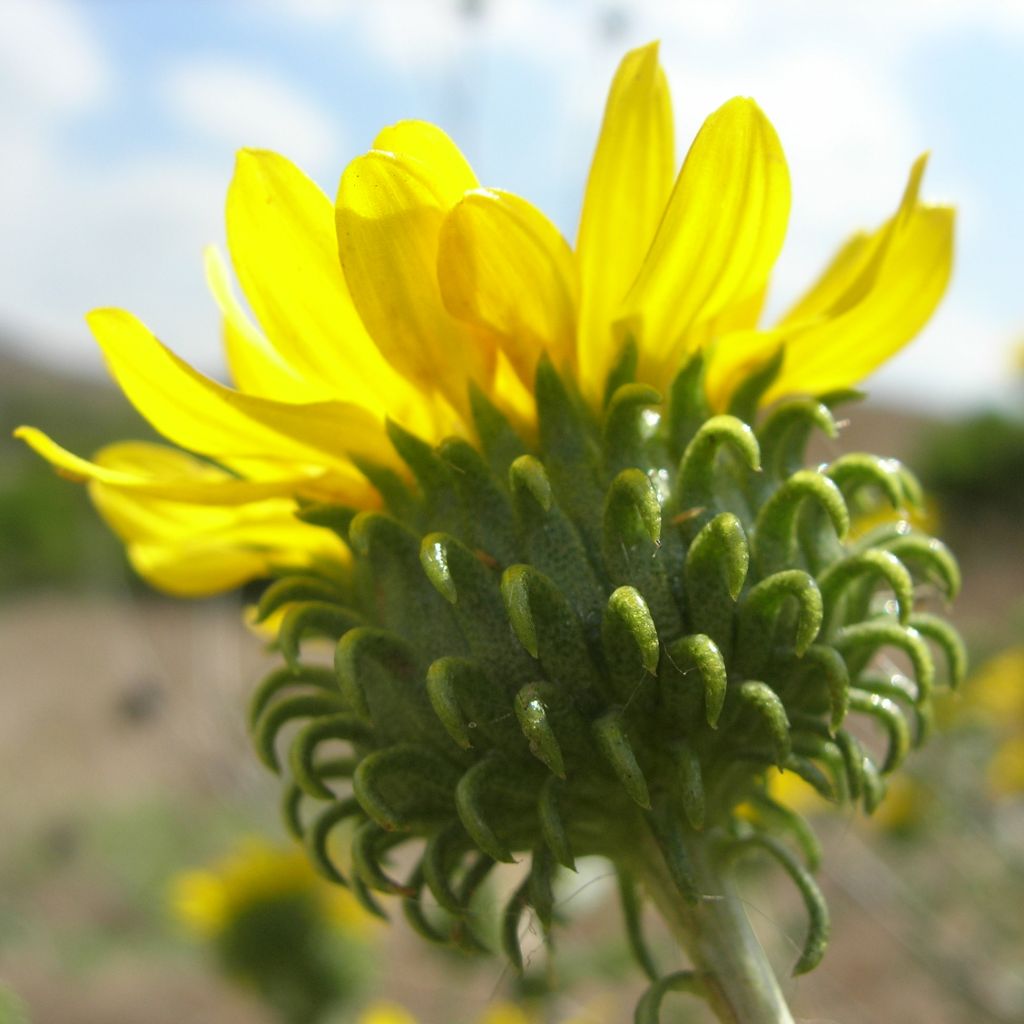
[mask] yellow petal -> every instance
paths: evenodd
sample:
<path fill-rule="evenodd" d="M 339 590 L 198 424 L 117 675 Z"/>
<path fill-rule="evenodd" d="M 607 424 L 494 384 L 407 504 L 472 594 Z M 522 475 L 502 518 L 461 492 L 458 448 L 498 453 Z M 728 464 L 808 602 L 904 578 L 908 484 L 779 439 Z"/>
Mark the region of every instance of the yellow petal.
<path fill-rule="evenodd" d="M 822 393 L 856 384 L 912 337 L 929 318 L 944 291 L 952 261 L 952 211 L 923 207 L 918 200 L 927 158 L 925 153 L 914 162 L 897 211 L 877 231 L 853 235 L 841 248 L 822 275 L 771 331 L 743 331 L 716 340 L 706 381 L 712 406 L 723 409 L 736 385 L 784 344 L 787 352 L 780 375 L 764 397 L 767 402 L 795 392 Z"/>
<path fill-rule="evenodd" d="M 107 445 L 94 455 L 94 463 L 102 472 L 115 471 L 138 481 L 128 488 L 142 493 L 200 504 L 234 504 L 271 496 L 299 496 L 313 500 L 341 502 L 357 508 L 378 507 L 381 497 L 370 485 L 366 477 L 353 466 L 346 464 L 328 469 L 262 460 L 236 459 L 227 467 L 231 472 L 173 448 L 147 442 L 126 441 Z"/>
<path fill-rule="evenodd" d="M 19 427 L 14 433 L 65 476 L 77 482 L 95 481 L 109 486 L 151 496 L 192 502 L 225 505 L 242 503 L 271 496 L 297 493 L 314 481 L 311 475 L 298 473 L 276 479 L 252 481 L 240 479 L 223 470 L 169 447 L 143 442 L 126 442 L 104 449 L 108 457 L 98 454 L 95 462 L 73 454 L 33 427 Z M 117 455 L 129 455 L 126 461 Z"/>
<path fill-rule="evenodd" d="M 109 369 L 130 401 L 158 432 L 186 449 L 216 457 L 243 457 L 327 466 L 348 466 L 348 454 L 392 462 L 396 459 L 379 421 L 360 406 L 338 402 L 291 404 L 236 392 L 195 371 L 161 344 L 141 322 L 123 310 L 96 310 L 86 318 L 104 353 Z"/>
<path fill-rule="evenodd" d="M 737 387 L 767 364 L 791 336 L 783 330 L 760 331 L 750 329 L 731 332 L 713 343 L 707 353 L 707 363 L 705 375 L 705 391 L 711 408 L 716 412 L 725 411 Z"/>
<path fill-rule="evenodd" d="M 19 427 L 14 434 L 50 463 L 60 475 L 79 483 L 98 482 L 108 487 L 151 497 L 209 505 L 236 505 L 275 496 L 301 496 L 312 500 L 341 502 L 359 508 L 376 507 L 381 499 L 365 477 L 353 467 L 338 467 L 330 470 L 279 463 L 242 460 L 237 461 L 252 472 L 253 479 L 244 479 L 208 462 L 197 459 L 180 450 L 148 442 L 120 442 L 103 447 L 90 461 L 75 455 L 35 428 Z"/>
<path fill-rule="evenodd" d="M 297 402 L 323 400 L 332 396 L 325 382 L 304 378 L 283 358 L 243 310 L 232 289 L 228 269 L 216 246 L 208 246 L 204 254 L 204 263 L 208 285 L 223 317 L 223 339 L 226 359 L 232 379 L 240 390 L 252 394 Z"/>
<path fill-rule="evenodd" d="M 446 162 L 437 169 L 413 157 L 374 150 L 350 163 L 342 176 L 338 197 L 337 216 L 339 254 L 352 296 L 363 320 L 382 352 L 396 369 L 421 388 L 440 391 L 457 411 L 468 413 L 467 380 L 472 377 L 487 390 L 495 356 L 474 332 L 454 319 L 444 307 L 437 281 L 437 259 L 440 228 L 445 215 L 462 193 Z"/>
<path fill-rule="evenodd" d="M 536 428 L 537 408 L 533 384 L 525 384 L 503 351 L 498 351 L 490 397 L 497 407 L 507 418 L 522 438 L 529 444 L 536 440 Z"/>
<path fill-rule="evenodd" d="M 429 169 L 431 184 L 447 207 L 455 204 L 464 192 L 477 188 L 479 183 L 470 165 L 457 146 L 443 130 L 427 121 L 406 120 L 382 129 L 374 140 L 373 149 L 416 161 Z"/>
<path fill-rule="evenodd" d="M 348 557 L 342 542 L 330 531 L 302 523 L 294 517 L 295 503 L 286 499 L 271 499 L 228 508 L 194 505 L 143 496 L 93 483 L 89 493 L 104 519 L 126 545 L 130 561 L 141 576 L 160 589 L 178 596 L 203 596 L 228 590 L 283 568 L 299 568 L 320 563 L 342 565 Z"/>
<path fill-rule="evenodd" d="M 845 242 L 821 276 L 779 321 L 779 326 L 799 323 L 823 316 L 835 316 L 849 309 L 870 290 L 886 257 L 889 247 L 897 235 L 903 231 L 917 206 L 920 188 L 928 157 L 925 152 L 913 164 L 899 205 L 895 214 L 873 233 L 858 232 Z"/>
<path fill-rule="evenodd" d="M 492 333 L 525 385 L 532 389 L 539 354 L 546 351 L 559 368 L 573 365 L 577 294 L 576 271 L 571 250 L 555 226 L 532 205 L 511 193 L 480 189 L 466 193 L 447 215 L 441 229 L 438 259 L 438 279 L 445 308 L 458 319 Z"/>
<path fill-rule="evenodd" d="M 227 200 L 227 229 L 229 249 L 241 286 L 256 316 L 277 352 L 311 390 L 304 400 L 330 398 L 358 402 L 383 417 L 392 396 L 400 396 L 409 386 L 390 368 L 370 338 L 353 305 L 337 257 L 333 207 L 328 197 L 290 162 L 275 153 L 245 149 L 239 153 Z"/>
<path fill-rule="evenodd" d="M 594 403 L 600 402 L 608 370 L 616 355 L 611 324 L 647 253 L 671 191 L 675 167 L 673 119 L 669 89 L 658 59 L 657 42 L 627 53 L 612 82 L 599 138 L 588 178 L 577 239 L 581 292 L 578 344 L 578 357 L 581 391 Z"/>
<path fill-rule="evenodd" d="M 950 208 L 919 206 L 893 234 L 867 292 L 837 316 L 824 315 L 816 324 L 790 327 L 795 336 L 786 344 L 786 356 L 779 376 L 764 398 L 768 401 L 794 392 L 822 393 L 852 386 L 864 378 L 916 335 L 933 313 L 945 291 L 952 268 L 954 213 Z"/>
<path fill-rule="evenodd" d="M 748 302 L 763 290 L 782 243 L 790 206 L 790 180 L 785 160 L 775 129 L 751 99 L 733 98 L 707 119 L 690 149 L 651 248 L 623 306 L 623 326 L 636 335 L 640 349 L 639 379 L 664 387 L 673 372 L 707 335 L 701 335 L 701 324 L 728 313 L 731 308 Z"/>

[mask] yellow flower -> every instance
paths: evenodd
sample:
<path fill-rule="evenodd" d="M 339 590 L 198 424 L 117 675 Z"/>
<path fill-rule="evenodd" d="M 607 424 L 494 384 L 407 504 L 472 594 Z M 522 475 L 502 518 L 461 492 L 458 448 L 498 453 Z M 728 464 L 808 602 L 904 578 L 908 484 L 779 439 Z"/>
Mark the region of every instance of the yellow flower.
<path fill-rule="evenodd" d="M 452 434 L 473 439 L 470 388 L 479 389 L 527 435 L 536 419 L 532 389 L 538 359 L 550 358 L 595 408 L 627 336 L 638 346 L 637 380 L 663 390 L 692 353 L 703 350 L 708 362 L 707 388 L 713 407 L 722 408 L 739 382 L 782 352 L 782 365 L 764 399 L 795 393 L 819 394 L 854 385 L 910 339 L 929 318 L 945 289 L 951 266 L 953 215 L 949 208 L 924 205 L 918 197 L 925 158 L 916 161 L 897 211 L 876 230 L 851 237 L 807 293 L 773 327 L 759 327 L 760 312 L 791 207 L 788 169 L 775 129 L 752 99 L 734 98 L 706 119 L 676 176 L 671 103 L 655 43 L 627 54 L 614 78 L 589 176 L 575 250 L 543 214 L 518 196 L 481 186 L 463 155 L 439 128 L 412 120 L 389 127 L 344 171 L 335 204 L 293 165 L 274 153 L 246 150 L 239 155 L 227 202 L 228 246 L 234 270 L 255 321 L 241 308 L 219 254 L 208 254 L 207 277 L 223 315 L 224 343 L 234 389 L 203 376 L 175 356 L 141 322 L 121 310 L 97 310 L 87 318 L 115 379 L 145 418 L 188 456 L 153 445 L 113 446 L 88 463 L 29 427 L 18 434 L 67 475 L 87 482 L 102 513 L 127 544 L 136 568 L 156 585 L 180 593 L 210 593 L 280 568 L 345 557 L 339 546 L 292 519 L 297 500 L 328 500 L 362 509 L 379 503 L 361 468 L 370 463 L 404 472 L 384 430 L 388 418 L 432 444 Z"/>
<path fill-rule="evenodd" d="M 417 1024 L 416 1018 L 398 1004 L 384 1002 L 375 1004 L 366 1010 L 358 1019 L 358 1024 Z"/>
<path fill-rule="evenodd" d="M 930 790 L 918 781 L 908 775 L 894 775 L 889 781 L 886 796 L 870 820 L 875 827 L 890 834 L 905 835 L 912 833 L 925 821 L 933 799 Z"/>
<path fill-rule="evenodd" d="M 368 926 L 370 918 L 348 891 L 329 884 L 317 875 L 300 847 L 281 849 L 256 838 L 248 838 L 232 853 L 210 868 L 183 872 L 173 880 L 170 897 L 172 911 L 181 922 L 198 936 L 211 937 L 221 934 L 239 915 L 254 906 L 297 895 L 307 895 L 316 900 L 327 918 L 340 929 L 352 933 L 363 932 Z"/>
<path fill-rule="evenodd" d="M 995 796 L 1019 795 L 1024 792 L 1024 644 L 1003 651 L 987 660 L 970 679 L 964 691 L 964 700 L 958 711 L 979 720 L 991 731 L 994 749 L 986 771 L 990 789 Z"/>
<path fill-rule="evenodd" d="M 794 771 L 784 771 L 772 768 L 767 775 L 767 791 L 770 797 L 779 803 L 803 815 L 811 815 L 822 811 L 831 805 L 806 781 Z"/>
<path fill-rule="evenodd" d="M 992 792 L 997 796 L 1018 795 L 1024 793 L 1024 731 L 1006 739 L 1000 743 L 988 766 L 987 777 Z"/>
<path fill-rule="evenodd" d="M 1001 730 L 1015 729 L 1024 732 L 1024 644 L 1003 651 L 986 661 L 971 678 L 965 688 L 964 698 L 968 709 L 988 720 L 992 725 Z"/>
<path fill-rule="evenodd" d="M 398 1004 L 382 1002 L 375 1004 L 366 1010 L 358 1020 L 358 1024 L 417 1024 L 416 1018 Z M 501 1002 L 488 1007 L 478 1019 L 478 1024 L 530 1024 L 531 1018 L 519 1007 L 512 1003 Z"/>
<path fill-rule="evenodd" d="M 488 1007 L 479 1019 L 478 1024 L 531 1024 L 532 1018 L 520 1007 L 512 1003 L 502 1002 Z"/>
<path fill-rule="evenodd" d="M 894 509 L 891 505 L 887 507 L 880 503 L 869 511 L 852 518 L 849 537 L 853 539 L 865 536 L 879 527 L 904 521 L 908 528 L 933 535 L 939 533 L 941 528 L 941 517 L 936 502 L 928 496 L 923 496 L 920 505 L 907 508 Z"/>

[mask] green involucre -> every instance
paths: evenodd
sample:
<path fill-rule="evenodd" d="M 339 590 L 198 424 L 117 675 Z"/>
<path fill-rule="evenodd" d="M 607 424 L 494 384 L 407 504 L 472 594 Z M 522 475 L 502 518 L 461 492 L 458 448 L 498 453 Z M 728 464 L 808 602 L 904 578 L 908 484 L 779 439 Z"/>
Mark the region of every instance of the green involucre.
<path fill-rule="evenodd" d="M 930 588 L 952 596 L 960 582 L 955 563 L 944 546 L 898 522 L 850 540 L 851 515 L 871 493 L 899 509 L 919 501 L 919 488 L 903 466 L 867 455 L 844 455 L 820 469 L 804 469 L 803 450 L 815 432 L 837 432 L 828 402 L 800 398 L 781 403 L 758 424 L 706 410 L 699 357 L 681 371 L 663 407 L 659 394 L 630 380 L 628 358 L 612 371 L 604 413 L 596 418 L 547 362 L 537 371 L 538 441 L 527 445 L 480 392 L 471 395 L 479 443 L 452 438 L 433 449 L 392 423 L 388 434 L 409 469 L 409 483 L 367 466 L 367 475 L 384 483 L 385 510 L 369 512 L 320 505 L 303 508 L 302 519 L 339 532 L 354 553 L 347 582 L 307 571 L 271 584 L 259 605 L 261 619 L 285 608 L 278 644 L 286 661 L 254 694 L 250 728 L 267 766 L 285 773 L 285 818 L 323 872 L 382 913 L 371 891 L 400 897 L 412 927 L 431 940 L 484 948 L 470 904 L 496 863 L 528 858 L 530 866 L 502 916 L 501 945 L 519 967 L 518 929 L 524 912 L 552 927 L 552 876 L 589 853 L 609 857 L 620 871 L 632 946 L 650 974 L 653 969 L 640 933 L 632 868 L 637 842 L 654 843 L 684 899 L 699 898 L 685 851 L 701 836 L 725 858 L 751 849 L 770 853 L 799 885 L 813 922 L 797 971 L 810 970 L 824 952 L 828 914 L 809 874 L 789 851 L 790 844 L 814 870 L 821 852 L 807 823 L 768 794 L 766 781 L 775 768 L 796 772 L 828 798 L 875 808 L 884 791 L 884 778 L 927 733 L 936 647 L 954 684 L 964 675 L 963 647 L 947 622 L 914 606 Z M 406 841 L 423 846 L 408 879 L 395 879 L 383 866 L 389 853 Z M 352 879 L 344 879 L 330 855 L 332 834 L 352 821 Z M 664 993 L 691 986 L 689 975 L 672 975 L 652 987 L 640 1016 L 651 1021 Z M 772 374 L 752 379 L 733 411 L 749 415 Z M 333 671 L 312 656 L 311 641 L 326 638 L 337 645 Z M 908 675 L 878 673 L 876 654 L 898 651 Z M 845 727 L 847 714 L 881 728 L 881 744 Z M 283 725 L 302 720 L 283 759 L 276 746 Z"/>

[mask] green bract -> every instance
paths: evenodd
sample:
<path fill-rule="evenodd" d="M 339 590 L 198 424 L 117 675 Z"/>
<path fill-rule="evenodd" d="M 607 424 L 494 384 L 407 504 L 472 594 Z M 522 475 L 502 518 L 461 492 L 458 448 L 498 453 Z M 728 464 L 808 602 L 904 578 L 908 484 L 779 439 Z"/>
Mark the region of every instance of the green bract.
<path fill-rule="evenodd" d="M 759 394 L 771 384 L 771 368 L 739 390 L 728 415 L 711 415 L 706 406 L 699 357 L 679 374 L 667 399 L 631 380 L 635 354 L 629 347 L 609 381 L 603 415 L 596 420 L 548 362 L 537 370 L 539 438 L 527 444 L 480 393 L 473 396 L 480 449 L 455 438 L 433 448 L 393 425 L 389 433 L 416 484 L 365 466 L 387 501 L 381 512 L 310 505 L 301 516 L 340 533 L 354 553 L 346 580 L 311 574 L 280 579 L 263 594 L 261 616 L 286 608 L 278 642 L 288 664 L 268 678 L 254 697 L 251 729 L 262 758 L 285 778 L 286 820 L 322 870 L 380 910 L 371 892 L 399 895 L 411 924 L 429 939 L 478 946 L 469 904 L 497 862 L 528 861 L 529 869 L 504 911 L 503 949 L 520 968 L 519 921 L 530 910 L 547 930 L 553 923 L 552 876 L 582 855 L 602 854 L 617 866 L 632 946 L 648 974 L 658 977 L 640 935 L 635 871 L 639 849 L 655 849 L 683 900 L 695 904 L 703 892 L 692 851 L 706 851 L 721 868 L 749 849 L 772 854 L 801 888 L 812 922 L 797 973 L 816 966 L 827 938 L 827 910 L 809 874 L 820 854 L 809 825 L 767 793 L 766 776 L 775 767 L 798 774 L 830 800 L 874 809 L 885 791 L 885 777 L 926 734 L 938 649 L 953 685 L 965 670 L 961 641 L 942 619 L 914 610 L 919 591 L 933 587 L 951 598 L 959 585 L 956 565 L 946 548 L 899 519 L 850 540 L 850 519 L 870 496 L 901 510 L 919 502 L 919 487 L 901 464 L 867 455 L 845 455 L 818 469 L 803 468 L 805 447 L 814 433 L 836 436 L 830 400 L 793 399 L 757 418 Z M 329 851 L 333 828 L 352 821 L 352 876 L 344 880 Z M 409 878 L 392 878 L 387 853 L 406 842 L 422 847 Z M 653 1021 L 662 996 L 693 981 L 674 974 L 653 987 L 638 1011 Z M 316 637 L 336 642 L 334 669 L 305 660 L 304 641 Z M 878 670 L 876 653 L 890 648 L 903 653 L 907 675 Z M 274 744 L 282 726 L 301 719 L 282 766 Z M 859 720 L 879 722 L 888 743 L 871 752 Z M 442 910 L 425 910 L 424 890 Z"/>

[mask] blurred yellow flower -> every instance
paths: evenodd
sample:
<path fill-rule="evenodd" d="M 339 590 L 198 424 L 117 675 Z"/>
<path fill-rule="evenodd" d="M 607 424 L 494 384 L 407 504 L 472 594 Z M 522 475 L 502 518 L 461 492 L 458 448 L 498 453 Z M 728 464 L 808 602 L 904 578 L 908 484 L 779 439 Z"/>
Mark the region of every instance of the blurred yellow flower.
<path fill-rule="evenodd" d="M 990 787 L 994 794 L 1002 796 L 1024 794 L 1024 729 L 1000 743 L 989 763 L 987 777 Z"/>
<path fill-rule="evenodd" d="M 534 1024 L 534 1018 L 530 1017 L 522 1008 L 512 1003 L 503 1002 L 494 1004 L 486 1009 L 479 1019 L 478 1024 Z"/>
<path fill-rule="evenodd" d="M 767 774 L 766 782 L 768 795 L 777 802 L 801 814 L 807 815 L 819 812 L 829 807 L 829 803 L 807 782 L 794 771 L 784 771 L 773 767 Z"/>
<path fill-rule="evenodd" d="M 999 728 L 1014 728 L 1024 731 L 1024 645 L 1009 648 L 986 661 L 971 677 L 964 689 L 964 701 L 969 711 L 982 716 Z"/>
<path fill-rule="evenodd" d="M 963 702 L 957 712 L 980 721 L 993 733 L 994 749 L 987 770 L 987 779 L 991 790 L 997 797 L 1024 794 L 1024 644 L 1006 649 L 984 662 L 969 680 L 964 689 Z"/>
<path fill-rule="evenodd" d="M 190 455 L 151 444 L 113 445 L 86 462 L 31 427 L 17 434 L 68 476 L 87 482 L 100 511 L 126 544 L 136 569 L 156 586 L 181 594 L 213 593 L 280 568 L 345 557 L 339 540 L 293 519 L 297 499 L 328 500 L 360 509 L 380 502 L 361 469 L 370 464 L 404 472 L 385 430 L 388 418 L 432 444 L 451 434 L 474 438 L 470 392 L 483 393 L 527 435 L 535 422 L 534 377 L 539 359 L 549 358 L 595 408 L 627 338 L 637 345 L 637 381 L 664 390 L 695 352 L 706 353 L 708 397 L 721 410 L 739 383 L 780 355 L 781 367 L 764 400 L 795 393 L 822 394 L 856 384 L 916 334 L 945 291 L 952 259 L 953 212 L 918 199 L 925 158 L 916 161 L 896 212 L 877 229 L 851 236 L 812 287 L 771 327 L 758 326 L 772 269 L 783 243 L 790 209 L 790 178 L 781 144 L 769 120 L 751 98 L 733 98 L 706 119 L 676 174 L 673 111 L 656 43 L 627 53 L 614 78 L 586 188 L 575 249 L 540 211 L 519 196 L 481 185 L 463 155 L 437 126 L 413 120 L 387 127 L 343 172 L 335 204 L 283 156 L 253 149 L 240 152 L 227 198 L 227 241 L 234 270 L 255 321 L 235 297 L 224 261 L 212 250 L 206 275 L 223 316 L 224 345 L 234 389 L 203 376 L 174 355 L 133 315 L 118 309 L 96 309 L 87 319 L 114 377 L 151 426 Z"/>
<path fill-rule="evenodd" d="M 348 891 L 328 883 L 315 873 L 303 851 L 297 846 L 283 849 L 251 836 L 239 844 L 238 848 L 212 867 L 182 872 L 172 882 L 170 900 L 173 913 L 186 927 L 200 936 L 216 937 L 244 912 L 254 906 L 297 895 L 307 895 L 315 900 L 330 922 L 342 930 L 352 933 L 364 933 L 372 919 Z"/>
<path fill-rule="evenodd" d="M 381 1002 L 373 1005 L 363 1012 L 358 1019 L 357 1024 L 418 1024 L 417 1019 L 400 1005 L 388 1002 Z"/>
<path fill-rule="evenodd" d="M 931 792 L 918 781 L 904 774 L 890 775 L 885 798 L 870 819 L 872 825 L 886 832 L 897 834 L 905 834 L 910 832 L 923 821 L 932 800 Z"/>
<path fill-rule="evenodd" d="M 395 1003 L 381 1002 L 370 1006 L 358 1019 L 357 1024 L 418 1024 L 417 1019 L 404 1008 Z M 518 1005 L 508 1002 L 499 1002 L 491 1005 L 476 1019 L 476 1024 L 535 1024 L 537 1018 L 530 1015 Z M 589 1017 L 584 1018 L 566 1019 L 562 1024 L 590 1024 L 598 1018 Z"/>
<path fill-rule="evenodd" d="M 941 532 L 941 517 L 937 503 L 928 496 L 924 496 L 919 506 L 909 505 L 898 510 L 893 508 L 891 504 L 880 502 L 877 507 L 862 515 L 854 515 L 848 535 L 852 541 L 863 536 L 880 526 L 902 521 L 908 523 L 908 528 L 935 536 Z"/>

